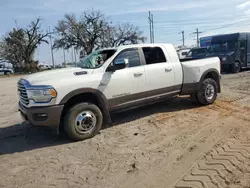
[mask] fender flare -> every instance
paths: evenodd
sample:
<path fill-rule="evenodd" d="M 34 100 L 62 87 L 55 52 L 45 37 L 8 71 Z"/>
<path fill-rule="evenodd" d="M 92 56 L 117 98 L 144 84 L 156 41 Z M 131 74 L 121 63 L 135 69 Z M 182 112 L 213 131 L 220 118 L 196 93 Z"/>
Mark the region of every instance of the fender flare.
<path fill-rule="evenodd" d="M 69 100 L 78 95 L 83 94 L 91 94 L 95 96 L 97 98 L 99 105 L 100 106 L 104 116 L 105 123 L 111 123 L 110 110 L 109 102 L 105 96 L 102 92 L 96 89 L 90 88 L 81 88 L 74 90 L 69 93 L 65 96 L 63 98 L 60 102 L 59 104 L 63 105 L 67 103 Z"/>
<path fill-rule="evenodd" d="M 211 69 L 206 70 L 202 75 L 199 82 L 199 87 L 200 89 L 201 85 L 207 74 L 211 73 L 215 73 L 217 75 L 218 79 L 214 81 L 216 81 L 218 85 L 218 91 L 220 94 L 221 90 L 221 83 L 220 85 L 221 76 L 218 70 L 214 68 L 209 68 Z"/>

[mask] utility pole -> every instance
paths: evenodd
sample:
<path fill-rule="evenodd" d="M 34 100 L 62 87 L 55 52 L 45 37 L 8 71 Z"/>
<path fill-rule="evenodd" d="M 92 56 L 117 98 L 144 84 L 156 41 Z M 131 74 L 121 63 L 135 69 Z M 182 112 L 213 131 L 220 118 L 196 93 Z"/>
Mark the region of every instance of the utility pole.
<path fill-rule="evenodd" d="M 149 10 L 149 15 L 148 19 L 149 19 L 150 33 L 150 43 L 152 43 L 152 25 L 151 16 L 151 12 Z"/>
<path fill-rule="evenodd" d="M 76 67 L 76 60 L 77 62 L 76 57 L 76 48 L 74 48 L 74 55 L 75 65 Z"/>
<path fill-rule="evenodd" d="M 149 15 L 148 19 L 149 19 L 150 33 L 150 43 L 154 43 L 154 20 L 153 13 L 152 15 L 150 11 L 149 10 Z"/>
<path fill-rule="evenodd" d="M 54 59 L 53 48 L 52 37 L 50 33 L 49 36 L 50 41 L 51 53 L 52 63 L 54 70 L 55 68 L 55 64 Z M 49 28 L 49 34 L 50 32 L 50 26 Z"/>
<path fill-rule="evenodd" d="M 74 47 L 70 48 L 72 49 L 71 55 L 72 59 L 72 65 L 74 61 Z"/>
<path fill-rule="evenodd" d="M 185 45 L 185 38 L 184 31 L 179 32 L 182 34 L 182 41 L 184 47 Z"/>
<path fill-rule="evenodd" d="M 18 25 L 17 20 L 15 20 L 15 24 L 17 29 L 18 29 Z"/>
<path fill-rule="evenodd" d="M 64 63 L 66 64 L 65 49 L 63 47 L 63 51 Z"/>
<path fill-rule="evenodd" d="M 154 43 L 154 19 L 153 14 L 151 14 L 151 18 L 152 24 L 151 23 L 152 27 L 152 43 Z"/>
<path fill-rule="evenodd" d="M 194 34 L 196 34 L 197 38 L 196 41 L 197 39 L 197 47 L 199 47 L 199 34 L 203 32 L 199 32 L 198 28 L 197 27 L 196 32 L 191 33 Z"/>

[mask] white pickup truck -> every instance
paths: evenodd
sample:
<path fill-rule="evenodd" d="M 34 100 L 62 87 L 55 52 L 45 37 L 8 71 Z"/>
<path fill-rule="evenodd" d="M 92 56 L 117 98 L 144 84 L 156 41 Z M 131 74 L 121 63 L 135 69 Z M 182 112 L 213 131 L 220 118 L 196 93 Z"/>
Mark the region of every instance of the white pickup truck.
<path fill-rule="evenodd" d="M 82 140 L 93 137 L 101 129 L 102 125 L 111 123 L 110 113 L 116 111 L 132 108 L 173 97 L 180 95 L 189 95 L 200 104 L 205 105 L 212 104 L 216 99 L 218 93 L 220 93 L 220 62 L 219 58 L 210 58 L 198 60 L 180 62 L 173 45 L 169 44 L 142 44 L 138 45 L 129 45 L 113 48 L 98 50 L 89 55 L 78 63 L 78 67 L 68 68 L 46 72 L 36 73 L 21 79 L 18 83 L 18 89 L 20 98 L 19 107 L 22 117 L 33 125 L 54 126 L 63 131 L 73 140 Z"/>

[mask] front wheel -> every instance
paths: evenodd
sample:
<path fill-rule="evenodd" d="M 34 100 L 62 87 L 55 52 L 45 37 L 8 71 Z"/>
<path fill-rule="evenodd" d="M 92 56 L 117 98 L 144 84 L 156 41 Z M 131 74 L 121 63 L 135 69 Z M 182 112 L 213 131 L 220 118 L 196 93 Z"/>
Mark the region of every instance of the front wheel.
<path fill-rule="evenodd" d="M 232 66 L 232 71 L 233 73 L 237 73 L 240 72 L 241 68 L 241 66 L 239 62 L 235 62 Z"/>
<path fill-rule="evenodd" d="M 102 112 L 101 111 L 96 105 L 89 103 L 81 103 L 76 105 L 69 109 L 64 119 L 64 129 L 69 138 L 75 140 L 75 141 L 79 141 L 91 138 L 97 134 L 100 130 L 102 126 L 103 120 Z"/>
<path fill-rule="evenodd" d="M 210 78 L 206 78 L 202 83 L 201 87 L 197 93 L 195 94 L 197 102 L 202 105 L 208 105 L 214 103 L 217 97 L 218 87 L 216 81 Z"/>
<path fill-rule="evenodd" d="M 8 71 L 4 72 L 4 75 L 9 75 L 10 73 L 11 72 Z"/>

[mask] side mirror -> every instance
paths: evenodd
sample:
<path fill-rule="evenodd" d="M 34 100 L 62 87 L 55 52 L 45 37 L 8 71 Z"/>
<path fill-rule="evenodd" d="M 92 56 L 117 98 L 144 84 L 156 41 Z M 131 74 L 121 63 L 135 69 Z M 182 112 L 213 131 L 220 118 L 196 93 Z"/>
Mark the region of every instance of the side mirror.
<path fill-rule="evenodd" d="M 114 71 L 126 68 L 129 63 L 129 60 L 127 59 L 120 59 L 116 60 L 112 63 L 114 64 L 107 68 L 108 73 L 109 72 L 114 72 Z"/>
<path fill-rule="evenodd" d="M 124 59 L 124 62 L 126 66 L 129 64 L 129 59 Z"/>

